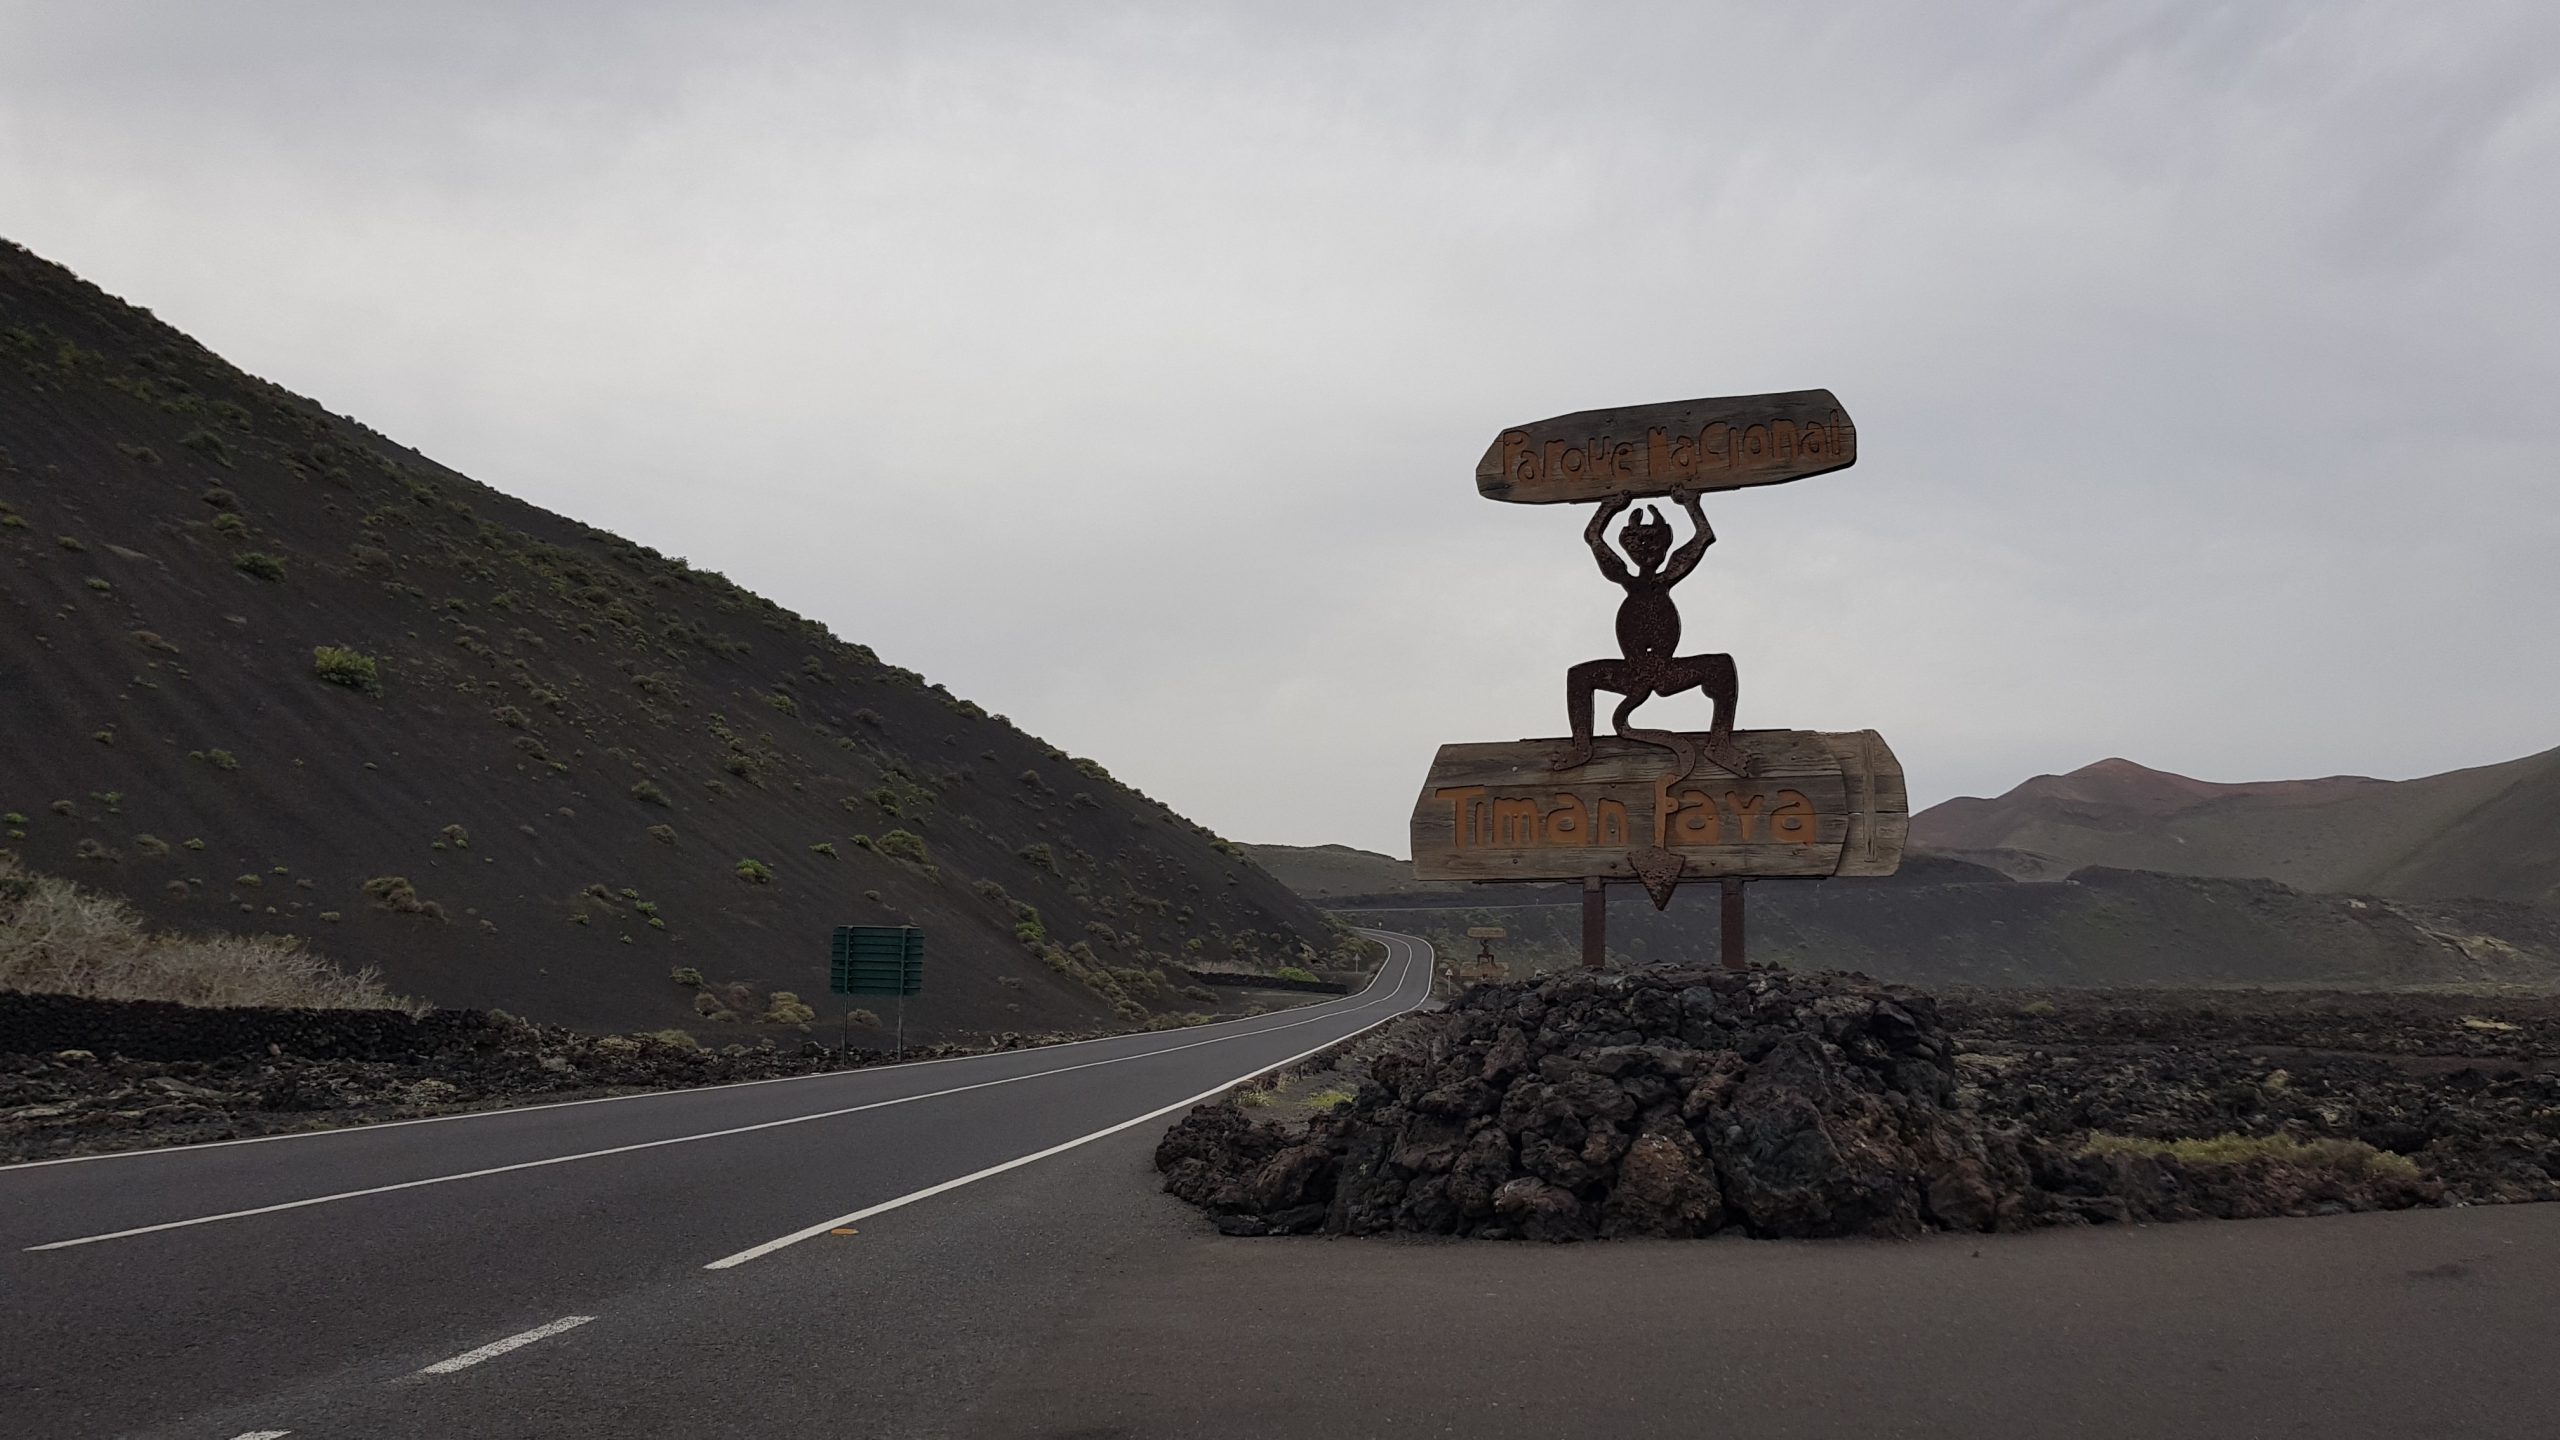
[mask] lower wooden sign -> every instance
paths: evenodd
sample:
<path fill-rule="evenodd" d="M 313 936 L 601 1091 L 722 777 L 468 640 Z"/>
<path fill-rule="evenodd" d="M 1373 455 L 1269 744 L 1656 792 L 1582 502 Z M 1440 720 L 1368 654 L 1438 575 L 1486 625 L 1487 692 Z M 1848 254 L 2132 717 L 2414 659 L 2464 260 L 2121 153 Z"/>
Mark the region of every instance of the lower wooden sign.
<path fill-rule="evenodd" d="M 1900 764 L 1877 732 L 1737 731 L 1731 737 L 1748 774 L 1736 774 L 1703 760 L 1686 776 L 1667 748 L 1618 738 L 1597 738 L 1587 763 L 1560 770 L 1572 743 L 1564 738 L 1444 745 L 1437 753 L 1411 819 L 1410 836 L 1417 880 L 1641 879 L 1662 903 L 1678 879 L 1889 875 L 1897 869 L 1908 833 L 1908 806 Z"/>

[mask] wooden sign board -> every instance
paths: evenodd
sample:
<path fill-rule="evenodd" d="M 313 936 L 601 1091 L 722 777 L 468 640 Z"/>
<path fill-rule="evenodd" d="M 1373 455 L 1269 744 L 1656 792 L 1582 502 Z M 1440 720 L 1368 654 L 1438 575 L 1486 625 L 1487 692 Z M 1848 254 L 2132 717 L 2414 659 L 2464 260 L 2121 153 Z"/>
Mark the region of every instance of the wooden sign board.
<path fill-rule="evenodd" d="M 1612 737 L 1597 738 L 1590 762 L 1565 772 L 1550 768 L 1570 743 L 1562 738 L 1442 746 L 1411 817 L 1410 837 L 1417 879 L 1475 881 L 1640 878 L 1636 859 L 1657 847 L 1682 857 L 1681 877 L 1888 876 L 1898 867 L 1908 831 L 1908 808 L 1900 763 L 1875 731 L 1832 733 L 1765 730 L 1733 732 L 1735 747 L 1756 762 L 1754 775 L 1742 779 L 1704 760 L 1685 778 L 1667 749 Z"/>
<path fill-rule="evenodd" d="M 1679 489 L 1709 492 L 1781 483 L 1848 467 L 1856 461 L 1856 430 L 1832 392 L 1819 389 L 1739 397 L 1718 397 L 1580 412 L 1506 429 L 1493 442 L 1476 469 L 1479 492 L 1491 499 L 1536 504 L 1598 501 L 1613 495 L 1662 496 Z"/>
<path fill-rule="evenodd" d="M 1466 932 L 1467 937 L 1482 940 L 1502 939 L 1507 938 L 1505 929 L 1501 927 L 1479 926 L 1469 928 Z"/>

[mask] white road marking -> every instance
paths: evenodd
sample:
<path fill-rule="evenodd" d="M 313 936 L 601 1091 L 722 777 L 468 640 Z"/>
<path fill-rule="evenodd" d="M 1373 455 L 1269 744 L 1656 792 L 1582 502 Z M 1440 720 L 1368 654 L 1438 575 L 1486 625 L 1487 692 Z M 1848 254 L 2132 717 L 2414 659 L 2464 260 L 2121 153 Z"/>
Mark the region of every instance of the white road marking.
<path fill-rule="evenodd" d="M 1044 1159 L 1126 1130 L 1215 1096 L 1245 1081 L 1308 1058 L 1411 1011 L 1429 998 L 1429 985 L 1414 1004 L 1318 1046 L 1228 1080 L 1188 1098 L 1074 1139 L 803 1228 L 704 1265 L 707 1270 L 732 1268 L 822 1234 Z M 1408 955 L 1408 967 L 1398 986 L 1410 976 L 1413 957 Z M 1409 942 L 1427 949 L 1424 941 Z"/>
<path fill-rule="evenodd" d="M 543 1110 L 666 1097 L 737 1088 L 791 1083 L 955 1063 L 1119 1041 L 1147 1039 L 1147 1032 L 1131 1032 L 1019 1049 L 850 1068 L 805 1074 L 516 1106 L 231 1139 L 147 1147 L 121 1151 L 0 1164 L 0 1173 L 62 1165 L 206 1151 L 242 1145 L 346 1135 L 417 1125 L 517 1115 Z M 1386 971 L 1384 966 L 1362 991 L 1278 1012 L 1311 1016 L 1328 1008 L 1362 1001 L 1376 987 Z M 1251 1016 L 1190 1028 L 1194 1033 L 1259 1022 L 1268 1016 Z"/>
<path fill-rule="evenodd" d="M 490 1343 L 445 1360 L 423 1367 L 418 1373 L 422 1375 L 439 1375 L 453 1373 L 590 1322 L 597 1317 L 586 1315 L 571 1315 Z"/>
<path fill-rule="evenodd" d="M 262 1430 L 241 1433 L 232 1440 L 283 1440 L 292 1433 L 285 1430 Z"/>
<path fill-rule="evenodd" d="M 773 1129 L 1099 1067 L 1162 1056 L 1315 1023 L 1330 1017 L 1314 1016 L 1244 1034 L 1218 1036 L 1147 1051 L 973 1083 L 933 1091 L 745 1125 L 335 1193 L 27 1246 L 25 1252 L 50 1251 L 459 1181 Z M 1410 962 L 1398 986 L 1410 975 Z M 1361 1028 L 1363 1032 L 1392 1014 Z"/>

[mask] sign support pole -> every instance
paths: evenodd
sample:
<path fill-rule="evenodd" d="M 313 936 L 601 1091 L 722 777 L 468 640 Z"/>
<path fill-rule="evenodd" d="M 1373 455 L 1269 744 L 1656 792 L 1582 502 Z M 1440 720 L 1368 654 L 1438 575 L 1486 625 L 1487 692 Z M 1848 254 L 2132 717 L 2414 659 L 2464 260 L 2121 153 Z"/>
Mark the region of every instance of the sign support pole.
<path fill-rule="evenodd" d="M 1746 969 L 1744 877 L 1726 875 L 1721 881 L 1722 962 L 1725 969 L 1737 971 Z"/>
<path fill-rule="evenodd" d="M 1583 967 L 1595 971 L 1605 969 L 1605 888 L 1600 876 L 1586 876 L 1583 881 L 1582 911 Z"/>
<path fill-rule="evenodd" d="M 898 997 L 896 1008 L 896 1059 L 903 1060 L 903 1021 L 904 995 L 903 990 Z"/>

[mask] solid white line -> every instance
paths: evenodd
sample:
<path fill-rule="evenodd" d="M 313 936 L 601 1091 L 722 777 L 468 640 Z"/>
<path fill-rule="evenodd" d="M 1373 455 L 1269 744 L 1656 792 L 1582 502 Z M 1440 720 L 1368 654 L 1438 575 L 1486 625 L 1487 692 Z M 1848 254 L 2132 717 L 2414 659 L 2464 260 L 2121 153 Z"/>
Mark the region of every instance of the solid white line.
<path fill-rule="evenodd" d="M 449 1374 L 590 1322 L 597 1317 L 585 1315 L 572 1315 L 533 1328 L 424 1367 L 418 1373 L 424 1375 Z"/>
<path fill-rule="evenodd" d="M 244 1432 L 232 1440 L 282 1440 L 292 1432 L 284 1430 L 262 1430 L 258 1431 Z"/>
<path fill-rule="evenodd" d="M 778 1128 L 1088 1069 L 1169 1055 L 1184 1050 L 1263 1035 L 1318 1022 L 1329 1017 L 1314 1016 L 1252 1032 L 1214 1037 L 1142 1052 L 951 1087 L 945 1089 L 744 1125 L 340 1192 L 28 1246 L 26 1252 L 51 1251 L 153 1233 L 273 1213 L 399 1191 Z"/>
<path fill-rule="evenodd" d="M 1188 1098 L 1073 1139 L 834 1218 L 817 1223 L 704 1265 L 711 1270 L 732 1268 L 841 1227 L 926 1199 L 1079 1147 L 1209 1099 L 1245 1081 L 1308 1058 L 1413 1010 L 1430 997 L 1429 983 L 1411 1005 L 1306 1051 L 1232 1078 Z M 1408 954 L 1406 971 L 1398 980 L 1399 988 L 1410 975 L 1414 956 Z M 1399 935 L 1398 939 L 1428 949 L 1426 943 Z"/>
<path fill-rule="evenodd" d="M 515 1115 L 544 1110 L 701 1093 L 736 1088 L 799 1082 L 999 1058 L 1115 1041 L 1147 1039 L 1151 1032 L 1138 1031 L 1015 1049 L 766 1078 L 480 1110 L 213 1141 L 192 1142 L 119 1151 L 0 1164 L 0 1173 L 54 1166 L 185 1152 L 189 1153 L 277 1141 L 320 1138 L 434 1123 Z M 1360 1002 L 1377 986 L 1387 967 L 1383 966 L 1362 991 L 1280 1011 L 1282 1015 L 1312 1015 L 1329 1007 Z M 1256 1023 L 1272 1017 L 1267 1013 L 1187 1028 L 1188 1034 Z"/>

